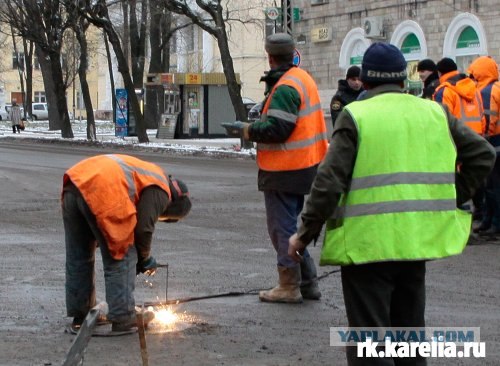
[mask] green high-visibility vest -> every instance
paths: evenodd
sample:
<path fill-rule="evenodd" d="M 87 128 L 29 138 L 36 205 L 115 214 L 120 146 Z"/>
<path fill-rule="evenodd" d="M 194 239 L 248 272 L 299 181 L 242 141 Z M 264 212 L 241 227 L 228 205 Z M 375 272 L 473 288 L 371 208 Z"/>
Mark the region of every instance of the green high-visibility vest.
<path fill-rule="evenodd" d="M 365 100 L 349 104 L 345 108 L 351 115 L 356 125 L 358 134 L 358 151 L 354 167 L 351 186 L 341 199 L 337 210 L 327 222 L 326 233 L 319 265 L 345 265 L 397 260 L 419 260 L 441 258 L 461 253 L 469 237 L 472 215 L 456 208 L 455 172 L 456 166 L 456 149 L 450 133 L 446 116 L 442 107 L 435 102 L 400 93 L 385 93 Z"/>

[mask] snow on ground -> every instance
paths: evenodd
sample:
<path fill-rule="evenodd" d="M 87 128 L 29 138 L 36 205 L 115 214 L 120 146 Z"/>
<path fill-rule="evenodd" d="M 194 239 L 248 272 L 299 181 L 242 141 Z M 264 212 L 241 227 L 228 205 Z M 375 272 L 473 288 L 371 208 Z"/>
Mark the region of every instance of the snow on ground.
<path fill-rule="evenodd" d="M 255 149 L 241 149 L 239 138 L 195 139 L 156 139 L 156 130 L 148 130 L 149 143 L 139 143 L 137 137 L 115 137 L 114 125 L 112 121 L 98 120 L 96 126 L 97 141 L 104 144 L 131 145 L 134 147 L 147 148 L 158 150 L 166 149 L 165 150 L 189 153 L 228 154 L 242 157 L 255 156 L 256 152 Z M 61 130 L 49 131 L 48 126 L 48 121 L 28 121 L 25 130 L 18 134 L 13 134 L 10 121 L 2 120 L 0 123 L 0 138 L 12 137 L 17 138 L 29 138 L 49 140 L 69 140 L 61 138 Z M 87 141 L 86 136 L 86 120 L 80 121 L 77 120 L 71 123 L 74 136 L 73 141 Z"/>

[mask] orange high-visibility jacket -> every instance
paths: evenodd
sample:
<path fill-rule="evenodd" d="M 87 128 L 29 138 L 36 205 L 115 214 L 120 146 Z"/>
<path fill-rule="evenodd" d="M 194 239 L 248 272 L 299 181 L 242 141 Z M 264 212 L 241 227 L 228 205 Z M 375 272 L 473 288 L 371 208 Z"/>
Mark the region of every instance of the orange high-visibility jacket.
<path fill-rule="evenodd" d="M 490 137 L 500 135 L 500 91 L 499 72 L 496 62 L 491 58 L 487 56 L 481 56 L 472 62 L 468 69 L 468 73 L 472 75 L 477 82 L 477 86 L 481 93 L 486 123 L 486 136 Z"/>
<path fill-rule="evenodd" d="M 123 258 L 130 246 L 134 245 L 134 230 L 137 222 L 136 213 L 136 207 L 142 190 L 149 186 L 155 185 L 164 190 L 171 200 L 171 195 L 167 178 L 163 170 L 158 166 L 127 155 L 111 154 L 97 156 L 86 159 L 78 163 L 66 171 L 63 178 L 63 186 L 71 182 L 77 187 L 94 215 L 98 226 L 105 238 L 111 255 L 115 259 L 119 260 Z"/>
<path fill-rule="evenodd" d="M 271 91 L 262 111 L 262 120 L 266 119 L 273 94 L 280 85 L 287 85 L 293 87 L 300 95 L 301 102 L 295 128 L 287 140 L 283 143 L 257 143 L 257 162 L 260 169 L 267 171 L 285 171 L 305 169 L 319 164 L 326 153 L 328 145 L 327 130 L 321 107 L 319 95 L 316 84 L 310 75 L 305 71 L 297 67 L 293 67 L 280 78 Z"/>
<path fill-rule="evenodd" d="M 473 130 L 482 136 L 485 132 L 486 124 L 483 112 L 482 99 L 474 81 L 457 71 L 453 71 L 440 76 L 440 85 L 437 87 L 433 97 L 434 100 L 448 107 L 449 111 L 458 119 L 462 121 Z"/>

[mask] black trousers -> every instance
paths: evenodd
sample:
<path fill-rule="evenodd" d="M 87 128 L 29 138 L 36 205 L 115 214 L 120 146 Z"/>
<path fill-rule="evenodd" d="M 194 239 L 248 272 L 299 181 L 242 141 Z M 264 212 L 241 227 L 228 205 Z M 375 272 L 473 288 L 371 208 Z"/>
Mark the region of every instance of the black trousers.
<path fill-rule="evenodd" d="M 380 327 L 425 327 L 425 274 L 426 270 L 425 261 L 398 261 L 346 266 L 341 267 L 341 274 L 344 299 L 349 327 L 361 327 L 365 328 Z M 346 348 L 348 365 L 352 366 L 401 365 L 426 365 L 426 360 L 422 358 L 358 358 L 356 347 L 350 346 Z"/>

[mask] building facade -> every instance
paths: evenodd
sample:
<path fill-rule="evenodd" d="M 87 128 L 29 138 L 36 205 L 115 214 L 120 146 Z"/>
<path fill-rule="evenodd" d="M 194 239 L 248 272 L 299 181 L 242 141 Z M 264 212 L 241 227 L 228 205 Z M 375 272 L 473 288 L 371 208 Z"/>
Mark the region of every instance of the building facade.
<path fill-rule="evenodd" d="M 329 102 L 336 89 L 337 81 L 345 77 L 346 70 L 352 65 L 360 65 L 364 52 L 371 43 L 379 40 L 389 42 L 400 48 L 408 62 L 409 79 L 407 85 L 408 90 L 415 94 L 419 93 L 421 86 L 416 69 L 418 61 L 425 58 L 431 58 L 436 62 L 445 56 L 455 60 L 460 70 L 465 72 L 471 61 L 480 55 L 490 55 L 498 62 L 500 58 L 500 8 L 497 0 L 464 0 L 444 1 L 424 0 L 402 1 L 398 0 L 368 1 L 353 0 L 349 1 L 321 0 L 291 0 L 291 6 L 300 10 L 300 20 L 293 23 L 293 34 L 298 42 L 298 48 L 302 55 L 301 66 L 312 74 L 321 91 L 322 103 L 325 112 L 329 113 Z"/>

